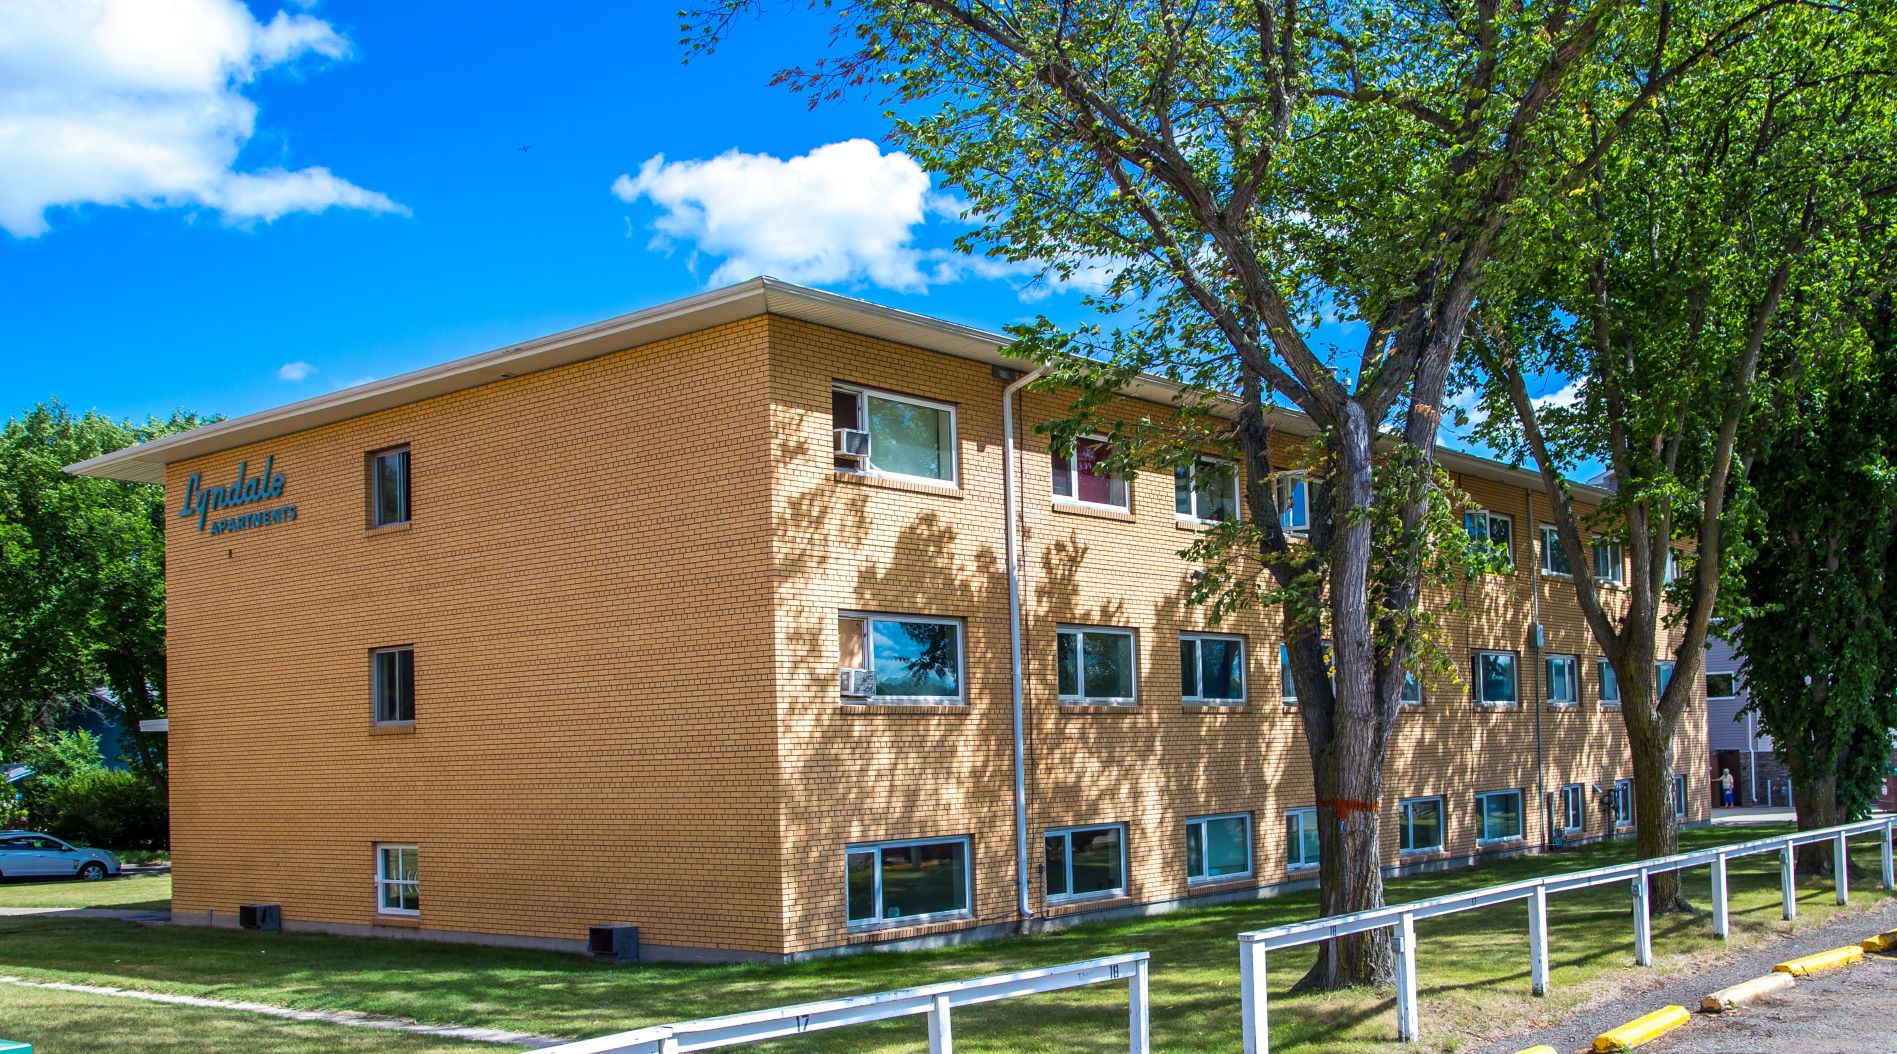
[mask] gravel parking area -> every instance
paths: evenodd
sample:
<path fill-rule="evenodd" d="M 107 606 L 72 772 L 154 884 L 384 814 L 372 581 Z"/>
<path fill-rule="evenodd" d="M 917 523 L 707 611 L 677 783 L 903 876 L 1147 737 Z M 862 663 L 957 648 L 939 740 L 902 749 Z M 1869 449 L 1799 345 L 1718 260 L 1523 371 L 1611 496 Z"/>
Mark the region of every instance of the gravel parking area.
<path fill-rule="evenodd" d="M 1897 928 L 1897 899 L 1869 911 L 1792 936 L 1769 940 L 1725 964 L 1687 976 L 1655 977 L 1655 986 L 1638 995 L 1617 999 L 1579 1012 L 1557 1026 L 1482 1047 L 1483 1054 L 1507 1054 L 1542 1043 L 1564 1053 L 1588 1050 L 1595 1035 L 1667 1005 L 1676 1003 L 1696 1012 L 1693 1021 L 1670 1036 L 1642 1049 L 1662 1054 L 1739 1054 L 1794 1052 L 1815 1054 L 1892 1054 L 1897 1042 L 1897 958 L 1867 955 L 1866 962 L 1814 981 L 1801 980 L 1789 994 L 1723 1015 L 1697 1014 L 1699 999 L 1712 992 L 1770 971 L 1777 962 L 1853 943 L 1876 933 Z"/>

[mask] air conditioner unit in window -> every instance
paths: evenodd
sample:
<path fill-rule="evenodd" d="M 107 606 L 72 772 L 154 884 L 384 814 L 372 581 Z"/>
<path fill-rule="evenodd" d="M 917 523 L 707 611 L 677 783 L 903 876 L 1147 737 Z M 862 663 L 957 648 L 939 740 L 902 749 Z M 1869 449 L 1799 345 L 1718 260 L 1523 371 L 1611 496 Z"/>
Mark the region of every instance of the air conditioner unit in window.
<path fill-rule="evenodd" d="M 835 436 L 835 453 L 837 457 L 854 459 L 859 461 L 867 459 L 870 455 L 871 443 L 870 434 L 865 430 L 846 428 L 838 428 L 834 430 Z"/>
<path fill-rule="evenodd" d="M 619 963 L 633 963 L 639 960 L 639 946 L 638 927 L 633 925 L 599 925 L 589 927 L 588 940 L 588 952 L 595 961 Z"/>
<path fill-rule="evenodd" d="M 876 684 L 875 674 L 872 670 L 853 668 L 839 669 L 839 694 L 846 698 L 868 698 L 874 695 Z"/>
<path fill-rule="evenodd" d="M 281 917 L 280 906 L 276 904 L 241 904 L 239 908 L 239 924 L 242 929 L 263 932 L 278 932 L 281 928 Z"/>

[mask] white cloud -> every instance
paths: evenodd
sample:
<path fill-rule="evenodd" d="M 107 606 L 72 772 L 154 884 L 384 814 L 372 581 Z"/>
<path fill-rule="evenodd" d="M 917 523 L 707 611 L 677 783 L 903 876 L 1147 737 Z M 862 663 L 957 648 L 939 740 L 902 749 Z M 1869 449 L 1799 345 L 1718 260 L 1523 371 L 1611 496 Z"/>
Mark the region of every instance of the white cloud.
<path fill-rule="evenodd" d="M 0 0 L 0 226 L 18 238 L 35 236 L 48 230 L 47 209 L 88 204 L 209 208 L 236 224 L 337 207 L 406 214 L 399 203 L 333 175 L 327 168 L 234 170 L 237 155 L 256 130 L 257 106 L 243 92 L 263 71 L 309 56 L 341 61 L 350 55 L 349 44 L 327 21 L 283 11 L 260 23 L 239 0 Z"/>
<path fill-rule="evenodd" d="M 1555 392 L 1533 398 L 1532 402 L 1539 410 L 1552 407 L 1567 408 L 1575 406 L 1581 399 L 1580 383 L 1579 379 L 1570 381 Z"/>
<path fill-rule="evenodd" d="M 316 372 L 316 367 L 305 361 L 292 361 L 282 365 L 277 372 L 278 379 L 289 382 L 301 382 Z"/>
<path fill-rule="evenodd" d="M 1106 262 L 1087 261 L 1069 280 L 1037 280 L 1040 268 L 915 244 L 932 220 L 960 225 L 964 203 L 933 189 L 931 177 L 906 152 L 883 153 L 875 143 L 855 138 L 822 146 L 788 159 L 733 150 L 708 160 L 668 161 L 661 153 L 645 161 L 636 173 L 621 174 L 612 185 L 613 194 L 628 204 L 646 200 L 659 207 L 649 247 L 667 252 L 689 242 L 688 265 L 696 272 L 700 254 L 719 259 L 707 282 L 715 286 L 765 274 L 791 281 L 818 284 L 868 283 L 909 293 L 972 277 L 1009 281 L 1024 300 L 1042 299 L 1056 289 L 1101 290 L 1114 273 Z"/>

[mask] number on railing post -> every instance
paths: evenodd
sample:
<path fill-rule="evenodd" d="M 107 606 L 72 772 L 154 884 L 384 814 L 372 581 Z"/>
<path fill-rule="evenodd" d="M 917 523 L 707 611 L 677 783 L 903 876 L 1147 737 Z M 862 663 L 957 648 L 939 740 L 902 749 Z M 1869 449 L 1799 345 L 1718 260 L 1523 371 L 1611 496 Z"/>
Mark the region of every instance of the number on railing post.
<path fill-rule="evenodd" d="M 951 1029 L 950 1002 L 947 994 L 939 994 L 934 996 L 927 1016 L 930 1054 L 952 1054 L 953 1044 Z"/>
<path fill-rule="evenodd" d="M 1529 936 L 1531 949 L 1531 991 L 1534 996 L 1544 996 L 1548 994 L 1549 981 L 1547 904 L 1545 887 L 1537 886 L 1529 900 Z"/>
<path fill-rule="evenodd" d="M 1633 880 L 1635 939 L 1635 960 L 1637 965 L 1649 967 L 1652 963 L 1648 871 L 1642 868 Z"/>
<path fill-rule="evenodd" d="M 1266 1001 L 1267 953 L 1266 945 L 1261 941 L 1241 942 L 1241 1002 L 1243 1049 L 1244 1054 L 1269 1054 L 1268 1019 Z"/>
<path fill-rule="evenodd" d="M 1396 960 L 1396 993 L 1398 1036 L 1399 1042 L 1414 1042 L 1418 1037 L 1417 1012 L 1417 989 L 1414 920 L 1413 914 L 1404 913 L 1395 928 Z"/>
<path fill-rule="evenodd" d="M 1148 962 L 1141 960 L 1133 963 L 1133 972 L 1129 982 L 1129 1054 L 1150 1054 L 1150 1024 Z"/>
<path fill-rule="evenodd" d="M 1713 927 L 1715 936 L 1721 939 L 1727 939 L 1729 935 L 1729 908 L 1727 890 L 1727 855 L 1722 852 L 1717 854 L 1711 867 L 1711 893 L 1713 916 Z"/>
<path fill-rule="evenodd" d="M 1849 901 L 1849 881 L 1848 874 L 1849 860 L 1846 835 L 1841 832 L 1835 837 L 1833 850 L 1834 862 L 1834 881 L 1836 904 L 1847 905 Z"/>
<path fill-rule="evenodd" d="M 1788 841 L 1781 848 L 1781 878 L 1782 912 L 1783 919 L 1787 921 L 1795 920 L 1797 912 L 1794 871 L 1794 848 L 1792 843 Z"/>
<path fill-rule="evenodd" d="M 1881 847 L 1882 881 L 1884 890 L 1897 890 L 1897 872 L 1893 866 L 1893 838 L 1897 833 L 1897 821 L 1887 821 L 1882 832 Z"/>

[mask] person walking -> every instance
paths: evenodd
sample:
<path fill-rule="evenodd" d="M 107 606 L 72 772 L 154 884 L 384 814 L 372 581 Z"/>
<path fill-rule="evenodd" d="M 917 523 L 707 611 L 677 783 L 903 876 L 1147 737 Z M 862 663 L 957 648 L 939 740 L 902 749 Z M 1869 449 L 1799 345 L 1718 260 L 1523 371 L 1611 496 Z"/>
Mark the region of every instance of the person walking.
<path fill-rule="evenodd" d="M 1729 768 L 1724 768 L 1719 779 L 1722 795 L 1722 803 L 1724 807 L 1731 808 L 1735 806 L 1735 779 Z"/>

